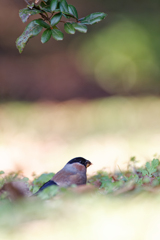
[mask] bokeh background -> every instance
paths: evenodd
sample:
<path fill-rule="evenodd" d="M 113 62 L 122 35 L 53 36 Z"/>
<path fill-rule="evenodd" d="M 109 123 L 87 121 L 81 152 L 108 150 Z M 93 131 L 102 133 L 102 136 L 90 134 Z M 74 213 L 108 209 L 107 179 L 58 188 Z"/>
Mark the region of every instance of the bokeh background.
<path fill-rule="evenodd" d="M 154 155 L 159 156 L 160 152 L 160 52 L 160 2 L 156 0 L 132 0 L 128 1 L 124 0 L 86 0 L 76 1 L 70 0 L 69 3 L 75 5 L 81 18 L 93 12 L 103 11 L 108 14 L 107 18 L 98 24 L 88 27 L 88 34 L 77 33 L 73 36 L 66 34 L 64 40 L 59 42 L 52 39 L 46 44 L 41 44 L 39 36 L 31 39 L 20 56 L 15 45 L 16 38 L 21 34 L 27 24 L 22 23 L 18 15 L 19 9 L 24 8 L 26 3 L 22 0 L 7 0 L 0 3 L 0 119 L 0 168 L 5 171 L 21 170 L 30 178 L 33 172 L 37 174 L 44 172 L 55 172 L 59 169 L 70 159 L 77 156 L 84 156 L 93 162 L 93 166 L 89 170 L 89 174 L 103 168 L 109 171 L 125 168 L 130 158 L 135 156 L 141 165 L 147 160 L 151 160 Z"/>

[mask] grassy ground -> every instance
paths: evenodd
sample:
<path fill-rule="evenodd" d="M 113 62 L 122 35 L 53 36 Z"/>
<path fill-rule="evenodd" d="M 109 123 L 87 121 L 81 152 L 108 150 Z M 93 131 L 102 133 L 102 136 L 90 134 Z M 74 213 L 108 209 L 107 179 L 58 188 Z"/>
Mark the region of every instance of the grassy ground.
<path fill-rule="evenodd" d="M 12 199 L 18 192 L 5 191 L 0 197 L 0 238 L 5 240 L 12 239 L 24 239 L 28 240 L 33 239 L 55 239 L 60 240 L 65 239 L 69 240 L 76 239 L 83 239 L 96 240 L 97 238 L 119 240 L 135 239 L 144 240 L 157 239 L 160 233 L 159 224 L 160 176 L 159 167 L 153 168 L 159 164 L 158 160 L 154 160 L 149 168 L 140 169 L 143 171 L 148 171 L 146 176 L 138 175 L 138 168 L 135 173 L 131 172 L 120 172 L 111 176 L 104 172 L 93 177 L 89 181 L 95 178 L 100 180 L 102 184 L 100 188 L 87 188 L 92 185 L 86 185 L 87 191 L 80 191 L 79 188 L 61 189 L 55 186 L 45 189 L 39 196 L 35 196 Z M 9 199 L 3 195 L 9 192 Z M 153 180 L 157 180 L 157 185 L 153 184 Z M 149 171 L 153 172 L 149 178 Z M 112 182 L 113 177 L 118 180 Z"/>
<path fill-rule="evenodd" d="M 88 170 L 90 174 L 105 167 L 107 171 L 112 171 L 118 168 L 118 164 L 123 170 L 126 166 L 131 156 L 136 156 L 142 165 L 146 160 L 151 160 L 154 154 L 160 154 L 160 148 L 159 144 L 160 136 L 160 99 L 154 97 L 126 98 L 119 97 L 87 102 L 82 101 L 76 102 L 68 102 L 59 104 L 49 103 L 21 103 L 15 102 L 0 104 L 0 159 L 4 159 L 1 163 L 1 169 L 5 170 L 23 170 L 25 175 L 30 176 L 34 171 L 38 174 L 51 171 L 56 172 L 70 159 L 77 156 L 82 156 L 89 159 L 94 165 Z"/>
<path fill-rule="evenodd" d="M 144 193 L 139 196 L 126 199 L 114 199 L 101 196 L 93 196 L 91 195 L 78 197 L 74 196 L 66 197 L 60 201 L 53 199 L 47 202 L 35 201 L 23 202 L 19 202 L 13 205 L 9 204 L 0 205 L 1 220 L 0 221 L 0 238 L 6 240 L 11 239 L 16 240 L 23 239 L 28 240 L 33 239 L 37 240 L 46 239 L 53 239 L 60 240 L 65 239 L 69 240 L 76 239 L 85 239 L 94 240 L 99 238 L 102 239 L 119 239 L 121 240 L 134 239 L 144 240 L 157 239 L 159 235 L 159 196 L 152 197 Z"/>
<path fill-rule="evenodd" d="M 144 240 L 157 239 L 160 233 L 159 226 L 159 202 L 160 198 L 159 189 L 160 181 L 159 164 L 156 160 L 142 168 L 138 168 L 147 160 L 151 161 L 154 154 L 158 157 L 160 150 L 159 142 L 160 136 L 160 99 L 152 97 L 140 98 L 123 98 L 119 97 L 88 102 L 70 102 L 58 104 L 48 103 L 4 103 L 0 105 L 0 170 L 9 171 L 23 170 L 25 176 L 31 178 L 31 173 L 41 174 L 45 172 L 56 172 L 70 159 L 76 156 L 84 156 L 94 163 L 88 170 L 90 175 L 96 172 L 89 182 L 93 184 L 98 178 L 102 184 L 100 188 L 90 189 L 83 193 L 75 192 L 74 188 L 67 190 L 63 189 L 55 193 L 55 188 L 50 196 L 46 197 L 45 193 L 38 197 L 23 198 L 16 201 L 10 201 L 2 193 L 0 203 L 0 239 L 8 240 L 53 239 L 59 240 L 64 239 L 68 240 L 77 239 L 121 239 L 125 240 L 132 239 Z M 130 171 L 122 171 L 127 167 L 129 159 L 134 156 L 141 161 L 136 164 L 140 173 L 135 166 L 135 158 L 132 158 Z M 0 184 L 3 185 L 5 179 L 10 177 L 2 173 Z M 107 171 L 97 174 L 97 170 L 104 167 Z M 33 182 L 29 182 L 30 187 L 34 190 Z M 115 173 L 108 174 L 111 170 Z M 39 184 L 37 180 L 35 186 Z"/>

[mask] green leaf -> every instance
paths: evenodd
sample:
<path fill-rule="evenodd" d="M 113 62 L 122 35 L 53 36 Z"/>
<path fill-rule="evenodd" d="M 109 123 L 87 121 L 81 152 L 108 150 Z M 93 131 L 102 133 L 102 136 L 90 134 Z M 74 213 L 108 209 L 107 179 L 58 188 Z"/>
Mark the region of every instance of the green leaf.
<path fill-rule="evenodd" d="M 153 167 L 157 168 L 159 164 L 159 159 L 153 159 L 151 163 Z"/>
<path fill-rule="evenodd" d="M 76 8 L 72 5 L 68 5 L 68 9 L 69 13 L 71 13 L 77 20 L 78 18 L 78 14 Z"/>
<path fill-rule="evenodd" d="M 50 1 L 46 1 L 45 0 L 46 4 L 43 2 L 41 2 L 39 6 L 41 10 L 45 11 L 46 12 L 51 12 L 51 8 L 50 5 L 51 1 L 49 0 Z"/>
<path fill-rule="evenodd" d="M 4 174 L 4 171 L 0 171 L 0 174 Z"/>
<path fill-rule="evenodd" d="M 140 178 L 137 183 L 137 184 L 141 186 L 143 183 L 143 178 Z"/>
<path fill-rule="evenodd" d="M 80 22 L 85 24 L 90 25 L 97 23 L 102 20 L 107 16 L 107 14 L 100 12 L 96 12 L 98 13 L 93 13 L 85 17 L 86 18 L 79 19 Z"/>
<path fill-rule="evenodd" d="M 69 19 L 70 18 L 78 19 L 76 18 L 75 18 L 72 14 L 67 12 L 63 12 L 62 14 L 65 18 Z"/>
<path fill-rule="evenodd" d="M 159 164 L 159 160 L 157 159 L 153 159 L 153 161 L 151 163 L 147 162 L 146 165 L 145 165 L 149 173 L 150 178 L 151 177 L 153 173 L 157 171 L 157 167 Z"/>
<path fill-rule="evenodd" d="M 51 29 L 46 29 L 43 33 L 41 37 L 41 41 L 42 43 L 46 43 L 48 40 L 49 42 L 49 40 L 51 37 L 52 33 Z"/>
<path fill-rule="evenodd" d="M 43 27 L 41 26 L 37 23 L 36 24 L 36 20 L 34 20 L 30 22 L 27 26 L 22 34 L 16 41 L 16 45 L 20 53 L 21 53 L 29 40 L 31 38 L 39 34 L 41 31 Z"/>
<path fill-rule="evenodd" d="M 28 182 L 29 180 L 29 178 L 25 177 L 23 177 L 22 181 L 24 182 Z"/>
<path fill-rule="evenodd" d="M 60 12 L 60 9 L 58 8 L 53 12 Z"/>
<path fill-rule="evenodd" d="M 39 24 L 41 26 L 45 28 L 50 28 L 49 24 L 48 24 L 44 21 L 41 19 L 36 19 L 35 22 Z"/>
<path fill-rule="evenodd" d="M 74 23 L 72 24 L 75 29 L 80 32 L 85 33 L 87 32 L 87 26 L 83 25 L 85 24 L 78 23 Z"/>
<path fill-rule="evenodd" d="M 68 12 L 68 2 L 67 4 L 66 0 L 61 0 L 59 4 L 60 11 L 63 12 Z"/>
<path fill-rule="evenodd" d="M 39 189 L 39 187 L 38 186 L 34 186 L 32 190 L 32 192 L 33 194 L 37 192 Z"/>
<path fill-rule="evenodd" d="M 34 179 L 33 184 L 35 185 L 39 184 L 38 185 L 40 184 L 41 186 L 46 182 L 50 180 L 54 175 L 54 173 L 45 173 L 41 174 L 38 178 Z"/>
<path fill-rule="evenodd" d="M 141 172 L 143 176 L 148 175 L 148 171 L 144 169 L 139 169 L 139 172 Z"/>
<path fill-rule="evenodd" d="M 55 9 L 56 10 L 58 4 L 58 0 L 52 0 L 50 6 L 52 13 Z"/>
<path fill-rule="evenodd" d="M 135 162 L 136 161 L 136 157 L 134 156 L 130 158 L 130 161 Z"/>
<path fill-rule="evenodd" d="M 41 199 L 46 200 L 54 196 L 58 193 L 59 189 L 59 187 L 57 186 L 50 186 L 46 188 L 37 195 L 41 198 Z"/>
<path fill-rule="evenodd" d="M 22 21 L 22 22 L 26 22 L 31 15 L 33 15 L 38 14 L 43 12 L 40 10 L 35 9 L 23 8 L 25 9 L 21 9 L 19 12 L 19 15 Z"/>
<path fill-rule="evenodd" d="M 47 12 L 51 13 L 51 11 L 50 6 L 46 6 L 46 7 L 40 9 L 44 11 L 42 12 Z"/>
<path fill-rule="evenodd" d="M 59 41 L 57 40 L 63 40 L 64 35 L 63 34 L 59 29 L 54 29 L 50 30 L 52 31 L 52 36 L 55 40 Z"/>
<path fill-rule="evenodd" d="M 145 165 L 148 170 L 151 166 L 149 162 L 147 162 L 146 165 Z"/>
<path fill-rule="evenodd" d="M 75 30 L 71 23 L 65 23 L 64 25 L 64 29 L 66 32 L 66 33 L 70 34 L 74 34 L 75 32 Z"/>
<path fill-rule="evenodd" d="M 62 13 L 58 13 L 54 15 L 51 20 L 51 25 L 53 26 L 58 24 L 61 19 L 62 15 Z"/>
<path fill-rule="evenodd" d="M 74 16 L 70 15 L 72 14 L 67 13 L 62 13 L 63 16 L 68 19 Z"/>
<path fill-rule="evenodd" d="M 142 175 L 144 176 L 149 174 L 147 170 L 142 170 Z"/>
<path fill-rule="evenodd" d="M 139 176 L 136 174 L 133 176 L 135 181 L 136 183 L 139 179 Z"/>
<path fill-rule="evenodd" d="M 154 187 L 159 185 L 159 183 L 158 179 L 154 179 L 152 183 L 153 188 Z"/>

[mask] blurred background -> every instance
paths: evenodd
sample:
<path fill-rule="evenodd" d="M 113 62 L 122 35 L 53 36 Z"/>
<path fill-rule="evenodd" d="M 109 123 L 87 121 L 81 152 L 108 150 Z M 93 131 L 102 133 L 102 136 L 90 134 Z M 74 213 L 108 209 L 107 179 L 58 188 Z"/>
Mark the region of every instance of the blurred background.
<path fill-rule="evenodd" d="M 145 160 L 151 160 L 153 156 L 159 156 L 160 152 L 160 64 L 160 2 L 156 0 L 129 0 L 107 0 L 67 1 L 77 8 L 80 18 L 94 12 L 104 12 L 108 14 L 107 18 L 98 24 L 89 26 L 87 34 L 77 33 L 73 35 L 65 34 L 64 40 L 59 42 L 52 39 L 46 44 L 41 44 L 40 35 L 30 40 L 22 54 L 17 51 L 15 44 L 16 38 L 20 36 L 27 24 L 22 23 L 18 15 L 18 11 L 26 6 L 23 0 L 11 0 L 9 1 L 1 1 L 0 16 L 0 139 L 0 169 L 5 171 L 22 170 L 29 178 L 34 171 L 37 175 L 43 172 L 55 172 L 73 157 L 82 156 L 92 161 L 94 165 L 88 170 L 90 174 L 104 167 L 108 171 L 116 170 L 118 166 L 123 169 L 131 157 L 135 156 L 141 165 Z"/>

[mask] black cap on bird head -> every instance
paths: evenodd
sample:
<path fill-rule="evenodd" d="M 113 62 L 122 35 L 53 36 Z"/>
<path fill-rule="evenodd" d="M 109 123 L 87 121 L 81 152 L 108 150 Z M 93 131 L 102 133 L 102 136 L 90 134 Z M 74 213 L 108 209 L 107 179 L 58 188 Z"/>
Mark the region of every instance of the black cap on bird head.
<path fill-rule="evenodd" d="M 86 158 L 79 157 L 77 157 L 72 159 L 66 164 L 79 163 L 85 166 L 86 168 L 90 166 L 91 165 L 93 164 L 88 160 L 84 159 Z"/>

